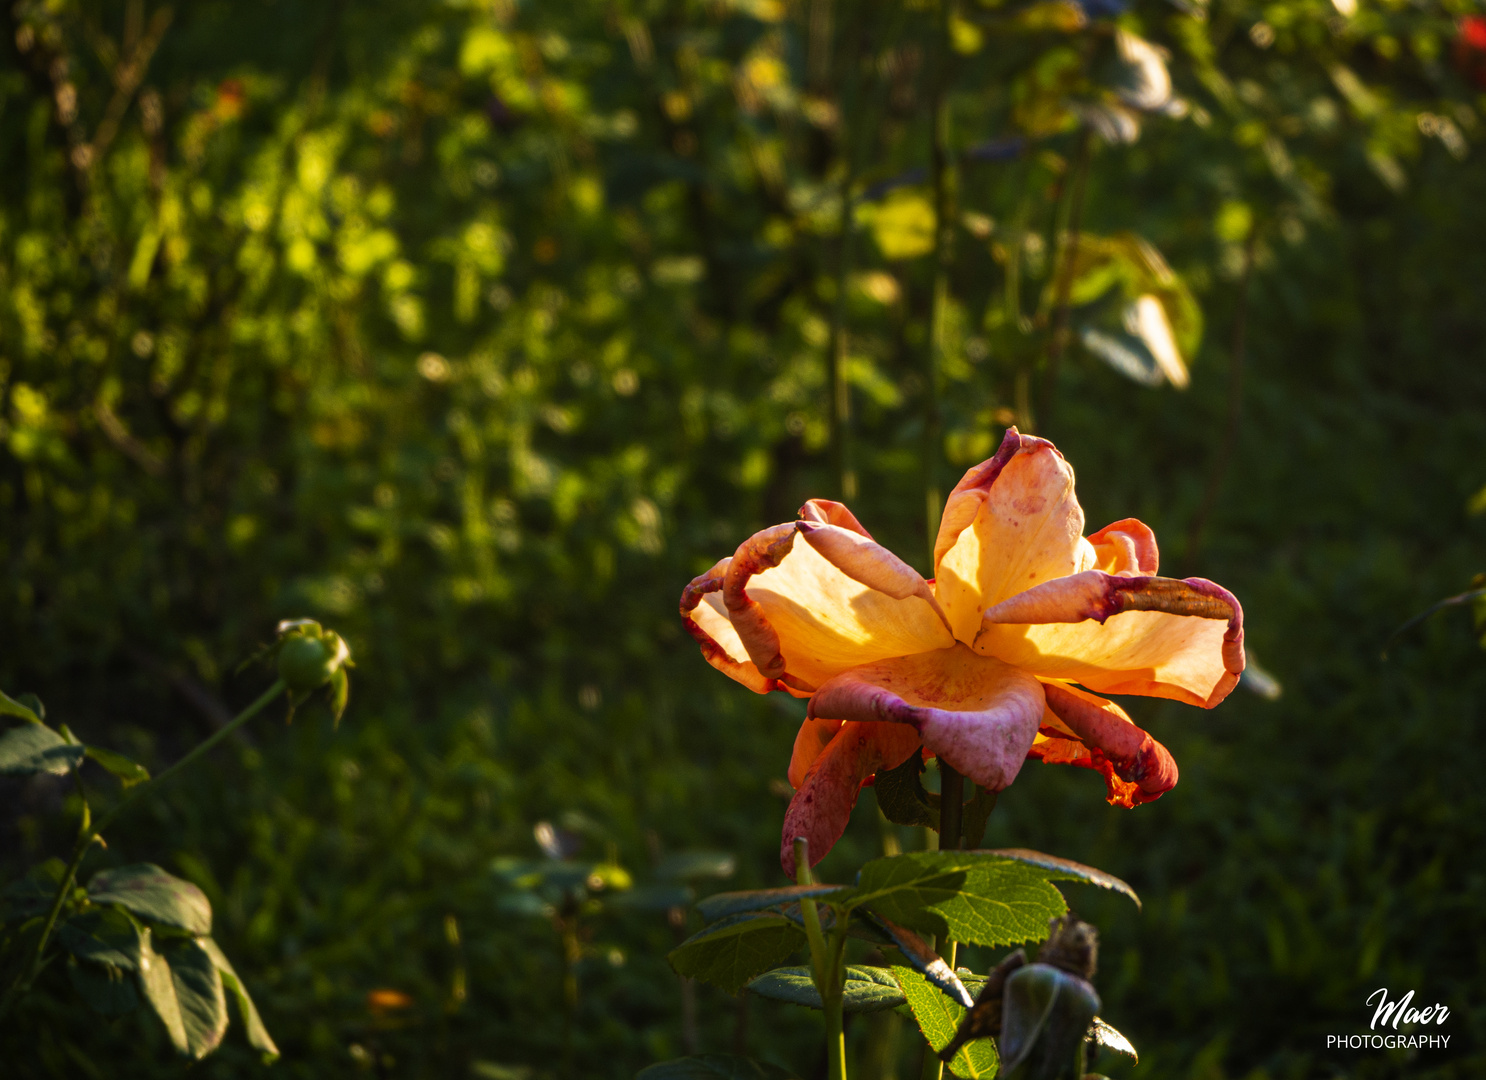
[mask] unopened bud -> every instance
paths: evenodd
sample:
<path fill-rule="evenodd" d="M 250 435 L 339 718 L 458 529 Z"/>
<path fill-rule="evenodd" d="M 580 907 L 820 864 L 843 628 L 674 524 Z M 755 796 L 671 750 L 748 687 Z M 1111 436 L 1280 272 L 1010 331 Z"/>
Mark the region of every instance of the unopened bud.
<path fill-rule="evenodd" d="M 350 652 L 344 640 L 335 632 L 325 630 L 316 623 L 305 621 L 281 627 L 282 636 L 277 658 L 278 674 L 292 693 L 301 694 L 308 693 L 325 685 L 349 662 Z"/>

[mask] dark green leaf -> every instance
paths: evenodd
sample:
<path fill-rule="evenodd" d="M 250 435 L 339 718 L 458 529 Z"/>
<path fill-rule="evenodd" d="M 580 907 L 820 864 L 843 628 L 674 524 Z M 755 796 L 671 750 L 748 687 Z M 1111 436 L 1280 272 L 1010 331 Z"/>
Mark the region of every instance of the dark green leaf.
<path fill-rule="evenodd" d="M 104 963 L 132 971 L 137 969 L 140 952 L 140 929 L 125 912 L 115 907 L 94 907 L 71 918 L 58 929 L 58 939 L 64 948 L 76 956 L 97 963 Z"/>
<path fill-rule="evenodd" d="M 199 935 L 208 935 L 211 931 L 211 909 L 208 899 L 197 886 L 167 873 L 153 864 L 132 864 L 127 866 L 101 872 L 93 877 L 87 888 L 89 898 L 96 904 L 118 904 L 142 918 L 187 930 Z"/>
<path fill-rule="evenodd" d="M 96 762 L 120 781 L 125 789 L 149 779 L 150 775 L 145 768 L 122 755 L 111 751 L 95 747 L 88 747 L 85 756 Z"/>
<path fill-rule="evenodd" d="M 889 970 L 881 967 L 851 965 L 846 968 L 843 992 L 843 1010 L 848 1013 L 882 1011 L 904 1004 L 905 999 L 899 986 Z M 818 1009 L 822 1008 L 821 1000 L 808 967 L 786 967 L 775 969 L 753 979 L 746 988 L 761 996 Z"/>
<path fill-rule="evenodd" d="M 1027 849 L 991 849 L 987 853 L 1001 858 L 1008 859 L 1045 871 L 1043 876 L 1050 880 L 1077 880 L 1115 891 L 1127 896 L 1140 907 L 1141 901 L 1132 887 L 1122 880 L 1104 871 L 1070 860 Z"/>
<path fill-rule="evenodd" d="M 694 935 L 669 954 L 670 965 L 680 975 L 712 983 L 731 993 L 737 992 L 752 978 L 780 964 L 806 943 L 805 933 L 792 922 L 777 913 L 746 913 L 736 915 L 708 927 Z"/>
<path fill-rule="evenodd" d="M 916 970 L 895 965 L 891 970 L 904 995 L 922 1034 L 936 1053 L 948 1045 L 958 1029 L 966 1013 L 964 1009 L 927 982 Z M 988 1080 L 996 1075 L 999 1063 L 995 1043 L 987 1039 L 968 1043 L 959 1050 L 947 1066 L 952 1073 L 967 1080 Z"/>
<path fill-rule="evenodd" d="M 758 911 L 794 902 L 804 898 L 826 898 L 846 891 L 842 886 L 817 884 L 813 885 L 800 885 L 771 889 L 718 893 L 704 899 L 697 904 L 697 910 L 706 922 L 710 922 L 729 916 L 745 912 Z"/>
<path fill-rule="evenodd" d="M 937 831 L 939 826 L 939 795 L 926 791 L 920 779 L 925 765 L 921 753 L 912 753 L 899 767 L 877 771 L 875 775 L 873 788 L 880 808 L 889 821 L 896 824 L 929 828 Z"/>
<path fill-rule="evenodd" d="M 150 932 L 147 928 L 141 936 L 138 975 L 139 984 L 145 999 L 164 1026 L 172 1044 L 179 1054 L 189 1054 L 190 1047 L 173 976 L 168 961 L 153 949 Z"/>
<path fill-rule="evenodd" d="M 279 1051 L 266 1029 L 256 1008 L 244 985 L 226 956 L 211 938 L 200 938 L 197 943 L 207 954 L 219 972 L 226 991 L 232 995 L 235 1007 L 249 1044 L 271 1059 L 279 1057 Z"/>
<path fill-rule="evenodd" d="M 7 922 L 20 918 L 43 914 L 50 910 L 60 884 L 66 873 L 66 864 L 59 858 L 51 858 L 31 868 L 25 876 L 7 885 L 0 893 L 0 915 Z"/>
<path fill-rule="evenodd" d="M 222 975 L 210 954 L 195 940 L 189 940 L 173 946 L 166 952 L 179 1005 L 190 1056 L 199 1060 L 219 1047 L 228 1025 L 226 1002 Z"/>
<path fill-rule="evenodd" d="M 119 966 L 81 961 L 72 956 L 67 963 L 68 976 L 75 991 L 94 1011 L 106 1017 L 116 1017 L 129 1013 L 139 1006 L 139 1000 L 132 977 Z"/>
<path fill-rule="evenodd" d="M 42 773 L 65 776 L 82 758 L 85 750 L 82 746 L 69 744 L 61 735 L 38 722 L 11 729 L 0 735 L 0 774 L 19 775 Z"/>
<path fill-rule="evenodd" d="M 1017 969 L 1006 978 L 1003 994 L 1003 1019 L 999 1042 L 1006 1059 L 1008 1076 L 1026 1080 L 1056 1080 L 1082 1062 L 1084 1044 L 1099 1006 L 1098 996 L 1087 981 L 1046 964 L 1034 963 Z"/>
<path fill-rule="evenodd" d="M 730 1055 L 702 1055 L 676 1059 L 651 1065 L 636 1074 L 635 1080 L 792 1080 L 795 1074 L 777 1066 L 747 1058 Z"/>
<path fill-rule="evenodd" d="M 721 852 L 679 852 L 663 857 L 655 871 L 657 877 L 664 880 L 690 881 L 702 878 L 724 879 L 732 876 L 736 869 L 736 860 L 733 855 Z"/>
<path fill-rule="evenodd" d="M 28 702 L 12 698 L 0 691 L 0 715 L 9 715 L 23 719 L 32 724 L 41 724 L 44 711 L 39 708 L 40 704 L 37 700 L 35 708 Z M 34 695 L 20 695 L 21 699 L 29 698 L 35 701 Z"/>
<path fill-rule="evenodd" d="M 960 942 L 993 946 L 1046 938 L 1049 921 L 1067 911 L 1062 895 L 1047 880 L 1047 871 L 991 852 L 910 852 L 869 862 L 861 872 L 858 885 L 845 903 L 864 906 L 881 917 L 923 933 L 944 936 Z"/>
<path fill-rule="evenodd" d="M 849 937 L 869 942 L 879 946 L 891 946 L 895 943 L 882 928 L 879 921 L 864 911 L 849 917 L 847 932 Z M 821 904 L 816 911 L 822 930 L 828 934 L 834 930 L 836 923 L 836 911 L 828 905 Z M 805 925 L 801 903 L 796 902 L 774 909 L 802 929 Z"/>

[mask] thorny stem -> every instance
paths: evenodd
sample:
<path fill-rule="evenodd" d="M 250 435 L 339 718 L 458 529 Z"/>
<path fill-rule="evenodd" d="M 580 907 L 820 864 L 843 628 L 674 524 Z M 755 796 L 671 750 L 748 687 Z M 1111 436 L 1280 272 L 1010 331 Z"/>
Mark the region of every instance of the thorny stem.
<path fill-rule="evenodd" d="M 1183 560 L 1190 572 L 1194 569 L 1207 521 L 1214 509 L 1235 450 L 1241 421 L 1246 339 L 1246 318 L 1258 228 L 1252 225 L 1244 247 L 1242 267 L 1237 287 L 1237 304 L 1232 331 L 1226 427 L 1201 504 L 1190 526 Z"/>
<path fill-rule="evenodd" d="M 75 880 L 82 861 L 95 840 L 99 840 L 102 832 L 122 811 L 147 791 L 154 791 L 167 779 L 208 751 L 271 703 L 286 688 L 283 680 L 275 680 L 268 690 L 225 725 L 160 774 L 132 788 L 94 824 L 90 824 L 91 810 L 85 798 L 83 802 L 83 819 L 70 863 L 66 868 L 25 972 L 14 981 L 0 1001 L 0 1019 L 8 1014 L 16 1001 L 28 991 L 44 965 L 45 949 Z"/>
<path fill-rule="evenodd" d="M 1061 250 L 1054 322 L 1049 343 L 1048 360 L 1039 412 L 1040 434 L 1050 438 L 1062 354 L 1066 351 L 1069 336 L 1070 299 L 1080 233 L 1091 154 L 1091 132 L 1086 124 L 1080 132 L 1077 146 L 1066 233 L 1063 243 L 1056 250 Z"/>

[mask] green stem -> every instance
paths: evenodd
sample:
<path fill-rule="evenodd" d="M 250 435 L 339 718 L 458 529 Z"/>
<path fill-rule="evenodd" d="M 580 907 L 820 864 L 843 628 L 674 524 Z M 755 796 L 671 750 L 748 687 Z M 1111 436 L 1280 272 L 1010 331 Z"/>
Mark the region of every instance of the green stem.
<path fill-rule="evenodd" d="M 84 801 L 84 822 L 76 843 L 72 859 L 65 871 L 26 970 L 7 990 L 0 1002 L 0 1018 L 4 1017 L 18 999 L 28 991 L 44 965 L 45 949 L 75 880 L 82 861 L 92 844 L 120 813 L 147 791 L 151 791 L 212 748 L 262 710 L 287 688 L 282 680 L 276 680 L 268 690 L 218 731 L 198 745 L 165 771 L 131 789 L 105 814 L 89 827 L 87 820 L 92 812 Z"/>
<path fill-rule="evenodd" d="M 847 916 L 839 912 L 829 945 L 821 928 L 817 903 L 811 898 L 801 898 L 801 909 L 811 955 L 813 980 L 821 999 L 825 1018 L 829 1067 L 827 1080 L 846 1080 L 843 1003 L 844 985 L 842 967 Z M 814 884 L 808 856 L 808 842 L 802 836 L 794 839 L 796 882 L 801 885 Z"/>
<path fill-rule="evenodd" d="M 940 773 L 940 819 L 939 850 L 944 851 L 960 850 L 962 837 L 964 776 L 941 756 L 937 760 Z M 931 1049 L 926 1046 L 920 1080 L 942 1080 L 944 1064 Z M 939 944 L 938 952 L 952 970 L 956 968 L 957 942 L 947 938 Z"/>

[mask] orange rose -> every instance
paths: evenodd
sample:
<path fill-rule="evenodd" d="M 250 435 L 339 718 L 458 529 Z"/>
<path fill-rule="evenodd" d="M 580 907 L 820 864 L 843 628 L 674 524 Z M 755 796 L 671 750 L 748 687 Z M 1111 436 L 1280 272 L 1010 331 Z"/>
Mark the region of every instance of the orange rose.
<path fill-rule="evenodd" d="M 1175 785 L 1178 771 L 1172 756 L 1117 705 L 1089 691 L 1166 697 L 1211 709 L 1231 691 L 1244 667 L 1241 607 L 1232 594 L 1208 580 L 1159 578 L 1156 537 L 1144 523 L 1127 518 L 1086 537 L 1072 470 L 1050 442 L 1009 430 L 995 456 L 967 472 L 948 498 L 935 544 L 933 582 L 877 543 L 843 504 L 822 500 L 806 502 L 799 520 L 760 531 L 684 589 L 680 613 L 709 663 L 759 694 L 779 689 L 810 701 L 788 771 L 795 793 L 785 818 L 780 862 L 794 876 L 793 838 L 806 836 L 814 864 L 842 835 L 863 782 L 923 747 L 990 791 L 1008 787 L 1028 757 L 1096 769 L 1106 777 L 1109 803 L 1131 807 L 1156 798 Z"/>

